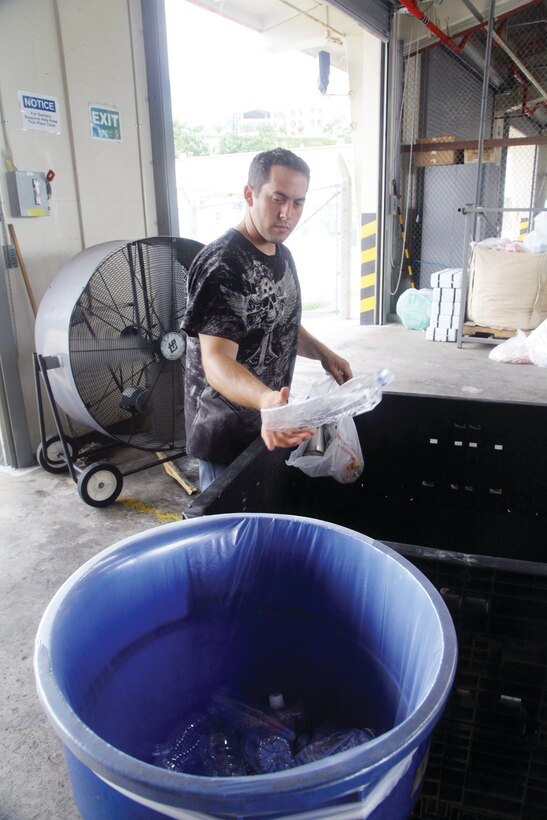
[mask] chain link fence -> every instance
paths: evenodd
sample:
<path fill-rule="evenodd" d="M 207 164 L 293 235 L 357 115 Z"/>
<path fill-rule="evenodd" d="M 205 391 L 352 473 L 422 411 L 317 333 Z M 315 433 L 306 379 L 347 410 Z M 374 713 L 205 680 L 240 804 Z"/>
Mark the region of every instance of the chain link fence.
<path fill-rule="evenodd" d="M 487 94 L 482 93 L 487 56 L 487 23 L 482 23 L 453 38 L 452 48 L 440 43 L 415 50 L 406 42 L 402 82 L 402 101 L 399 126 L 400 163 L 394 176 L 392 217 L 395 221 L 391 259 L 391 309 L 393 313 L 398 295 L 410 285 L 429 288 L 432 272 L 463 266 L 464 218 L 459 211 L 466 203 L 500 210 L 477 221 L 474 238 L 478 241 L 492 236 L 520 240 L 533 228 L 533 216 L 528 209 L 545 206 L 547 150 L 543 134 L 546 121 L 547 53 L 544 3 L 536 3 L 494 19 Z M 521 213 L 504 213 L 503 208 L 523 208 Z"/>

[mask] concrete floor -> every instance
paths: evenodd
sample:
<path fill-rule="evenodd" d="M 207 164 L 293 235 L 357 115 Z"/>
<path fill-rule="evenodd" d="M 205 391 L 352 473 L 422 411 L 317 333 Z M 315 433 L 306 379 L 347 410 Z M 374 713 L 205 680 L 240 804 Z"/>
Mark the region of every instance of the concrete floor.
<path fill-rule="evenodd" d="M 41 615 L 56 590 L 69 575 L 99 551 L 128 536 L 177 519 L 192 500 L 160 465 L 125 478 L 121 496 L 112 506 L 100 510 L 90 507 L 81 502 L 74 484 L 67 476 L 50 474 L 38 467 L 22 470 L 0 469 L 0 547 L 2 558 L 0 580 L 0 684 L 2 756 L 0 779 L 0 819 L 12 820 L 75 820 L 79 817 L 70 792 L 61 746 L 43 713 L 36 694 L 32 667 L 33 643 Z M 424 332 L 406 330 L 400 325 L 364 328 L 352 321 L 334 323 L 323 318 L 304 322 L 308 329 L 349 359 L 357 376 L 387 366 L 394 374 L 391 391 L 477 399 L 546 404 L 547 395 L 547 369 L 495 363 L 488 359 L 489 344 L 467 344 L 460 350 L 457 345 L 426 341 Z M 293 391 L 296 397 L 305 397 L 307 388 L 320 374 L 318 363 L 304 360 L 298 362 Z M 149 460 L 147 454 L 127 449 L 118 451 L 111 460 L 134 464 Z M 196 465 L 192 459 L 182 459 L 178 466 L 197 484 Z"/>

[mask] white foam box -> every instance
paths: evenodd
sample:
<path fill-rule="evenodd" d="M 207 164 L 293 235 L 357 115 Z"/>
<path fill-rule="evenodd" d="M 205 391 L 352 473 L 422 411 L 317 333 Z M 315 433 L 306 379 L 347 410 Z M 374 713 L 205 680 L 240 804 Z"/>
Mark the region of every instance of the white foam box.
<path fill-rule="evenodd" d="M 438 302 L 432 305 L 431 316 L 452 316 L 459 317 L 461 311 L 461 307 L 460 303 L 455 303 L 449 302 L 443 301 L 445 302 Z"/>
<path fill-rule="evenodd" d="M 442 287 L 440 288 L 433 288 L 432 295 L 432 305 L 442 302 L 446 303 L 459 304 L 461 300 L 461 293 L 462 291 L 461 287 L 457 288 L 450 288 Z"/>
<path fill-rule="evenodd" d="M 463 272 L 461 268 L 454 268 L 452 269 L 444 269 L 435 273 L 431 274 L 431 288 L 461 288 Z"/>
<path fill-rule="evenodd" d="M 432 317 L 430 323 L 430 327 L 437 328 L 445 329 L 452 328 L 457 328 L 459 324 L 459 316 L 446 316 L 442 316 Z"/>
<path fill-rule="evenodd" d="M 457 328 L 436 328 L 431 326 L 426 329 L 426 339 L 428 340 L 450 342 L 455 342 L 457 335 Z"/>

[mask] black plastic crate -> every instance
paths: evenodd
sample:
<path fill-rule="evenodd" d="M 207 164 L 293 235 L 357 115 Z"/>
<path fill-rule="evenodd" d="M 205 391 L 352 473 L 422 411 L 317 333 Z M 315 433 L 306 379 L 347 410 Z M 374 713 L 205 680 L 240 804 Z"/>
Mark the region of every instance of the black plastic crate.
<path fill-rule="evenodd" d="M 362 478 L 353 485 L 341 485 L 329 479 L 314 479 L 284 464 L 289 452 L 268 453 L 258 440 L 192 505 L 197 515 L 234 511 L 275 512 L 310 516 L 347 526 L 389 544 L 419 567 L 441 593 L 453 617 L 459 642 L 459 660 L 453 691 L 433 735 L 424 784 L 413 818 L 458 820 L 543 820 L 547 815 L 547 437 L 547 410 L 546 406 L 482 402 L 388 393 L 376 409 L 355 419 L 366 461 Z"/>
<path fill-rule="evenodd" d="M 434 734 L 424 788 L 414 817 L 443 817 L 448 808 L 475 812 L 477 818 L 538 818 L 547 816 L 547 772 L 546 715 L 547 673 L 547 566 L 504 559 L 494 567 L 448 564 L 432 557 L 425 560 L 408 555 L 441 592 L 453 616 L 459 642 L 459 660 L 453 691 Z M 436 815 L 431 807 L 433 798 L 439 802 Z M 492 563 L 484 557 L 480 564 Z"/>

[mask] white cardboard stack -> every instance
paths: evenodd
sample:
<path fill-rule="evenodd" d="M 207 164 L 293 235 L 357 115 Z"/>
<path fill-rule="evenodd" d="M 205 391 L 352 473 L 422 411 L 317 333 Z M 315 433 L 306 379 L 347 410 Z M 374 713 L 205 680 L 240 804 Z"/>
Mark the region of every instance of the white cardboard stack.
<path fill-rule="evenodd" d="M 432 301 L 430 324 L 426 331 L 426 339 L 440 341 L 456 341 L 460 315 L 462 268 L 447 268 L 431 275 Z"/>

